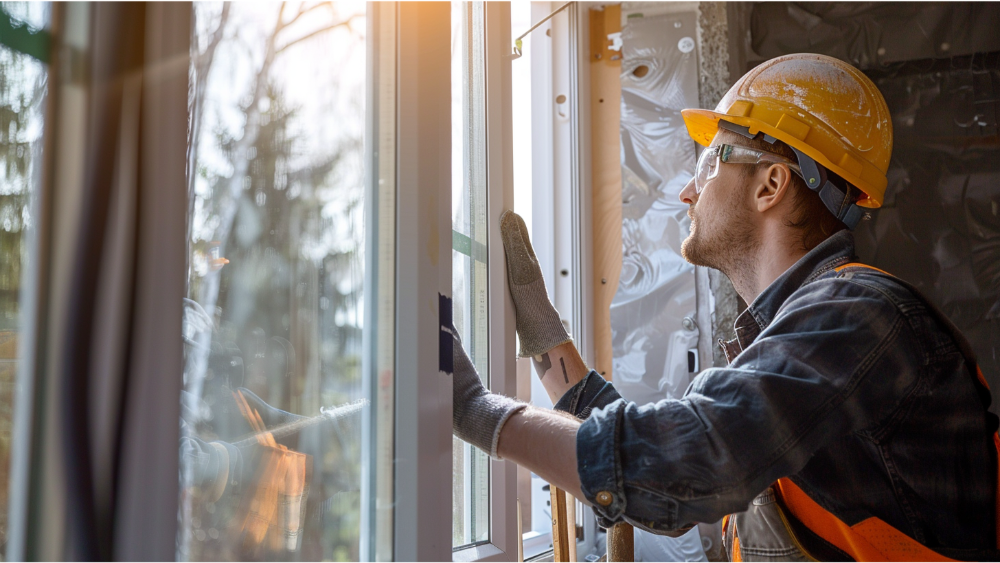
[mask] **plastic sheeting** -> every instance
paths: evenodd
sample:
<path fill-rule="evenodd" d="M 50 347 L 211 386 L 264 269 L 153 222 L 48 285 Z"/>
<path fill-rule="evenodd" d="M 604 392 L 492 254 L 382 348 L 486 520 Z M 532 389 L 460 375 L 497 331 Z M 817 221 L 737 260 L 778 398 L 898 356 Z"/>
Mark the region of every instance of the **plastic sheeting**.
<path fill-rule="evenodd" d="M 691 379 L 688 351 L 697 347 L 698 331 L 694 323 L 696 302 L 694 267 L 680 256 L 680 245 L 689 232 L 688 206 L 680 202 L 677 195 L 692 176 L 695 163 L 695 145 L 687 134 L 679 110 L 698 106 L 696 35 L 696 16 L 693 12 L 646 18 L 630 18 L 622 33 L 623 56 L 622 75 L 621 132 L 623 187 L 623 269 L 611 310 L 614 383 L 624 398 L 643 403 L 682 396 Z"/>
<path fill-rule="evenodd" d="M 994 392 L 993 412 L 1000 413 L 1000 285 L 1000 136 L 997 129 L 1000 101 L 1000 3 L 955 3 L 759 3 L 752 6 L 750 43 L 756 53 L 766 58 L 804 51 L 827 54 L 864 68 L 884 95 L 892 115 L 895 139 L 884 205 L 855 230 L 861 259 L 916 284 L 964 332 L 975 350 L 981 367 Z"/>
<path fill-rule="evenodd" d="M 699 528 L 696 526 L 677 538 L 656 535 L 637 528 L 634 531 L 634 551 L 635 561 L 640 562 L 667 561 L 683 561 L 687 562 L 702 561 L 709 561 L 705 553 Z"/>
<path fill-rule="evenodd" d="M 698 106 L 698 63 L 696 53 L 696 17 L 694 12 L 647 18 L 630 18 L 622 31 L 623 55 L 622 73 L 621 132 L 623 192 L 623 265 L 619 285 L 611 306 L 613 383 L 624 398 L 643 404 L 682 396 L 697 368 L 689 364 L 689 356 L 697 358 L 696 294 L 694 266 L 682 259 L 679 246 L 689 233 L 688 206 L 679 201 L 679 193 L 693 175 L 696 153 L 680 114 L 681 109 Z M 676 539 L 635 529 L 636 561 L 706 561 L 698 528 Z"/>
<path fill-rule="evenodd" d="M 972 54 L 1000 50 L 1000 4 L 992 2 L 763 2 L 753 4 L 751 19 L 752 48 L 761 57 L 770 58 L 790 53 L 803 52 L 824 54 L 844 60 L 864 69 L 904 61 L 963 56 Z"/>
<path fill-rule="evenodd" d="M 903 278 L 920 288 L 962 330 L 976 351 L 982 369 L 995 394 L 991 411 L 1000 413 L 1000 357 L 1000 167 L 1000 138 L 997 121 L 1000 114 L 1000 53 L 948 60 L 915 62 L 870 74 L 886 99 L 893 117 L 895 144 L 888 174 L 889 182 L 883 207 L 857 229 L 858 253 L 863 260 Z"/>

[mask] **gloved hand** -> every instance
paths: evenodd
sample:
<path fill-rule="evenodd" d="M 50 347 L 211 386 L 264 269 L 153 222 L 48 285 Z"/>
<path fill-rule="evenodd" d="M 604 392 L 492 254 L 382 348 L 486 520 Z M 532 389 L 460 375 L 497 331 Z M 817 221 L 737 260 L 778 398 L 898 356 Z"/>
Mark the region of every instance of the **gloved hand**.
<path fill-rule="evenodd" d="M 184 481 L 186 486 L 201 490 L 206 502 L 216 502 L 225 493 L 231 493 L 242 485 L 245 467 L 242 451 L 232 444 L 221 441 L 206 442 L 194 436 L 181 436 L 180 449 L 183 467 L 187 468 Z"/>
<path fill-rule="evenodd" d="M 524 409 L 527 405 L 505 396 L 491 393 L 483 386 L 482 381 L 473 364 L 463 349 L 457 330 L 452 325 L 449 330 L 453 339 L 453 433 L 459 438 L 486 452 L 495 459 L 500 459 L 496 449 L 502 427 L 512 415 Z"/>
<path fill-rule="evenodd" d="M 365 404 L 354 403 L 326 409 L 321 407 L 318 415 L 306 416 L 292 413 L 273 407 L 246 388 L 240 388 L 236 391 L 242 396 L 250 410 L 259 414 L 264 426 L 271 434 L 275 441 L 297 452 L 311 456 L 315 459 L 325 459 L 330 463 L 358 466 L 357 453 L 352 446 L 362 434 L 361 426 Z M 244 463 L 254 465 L 257 461 L 257 437 L 245 437 L 234 443 L 243 453 Z M 338 479 L 341 485 L 349 488 L 359 486 L 360 473 L 353 471 L 337 471 Z"/>
<path fill-rule="evenodd" d="M 520 357 L 535 357 L 540 356 L 560 345 L 572 340 L 548 296 L 540 266 L 530 241 L 526 225 L 520 216 L 508 210 L 501 215 L 500 226 L 505 255 L 510 294 L 515 306 L 516 329 L 520 344 Z"/>

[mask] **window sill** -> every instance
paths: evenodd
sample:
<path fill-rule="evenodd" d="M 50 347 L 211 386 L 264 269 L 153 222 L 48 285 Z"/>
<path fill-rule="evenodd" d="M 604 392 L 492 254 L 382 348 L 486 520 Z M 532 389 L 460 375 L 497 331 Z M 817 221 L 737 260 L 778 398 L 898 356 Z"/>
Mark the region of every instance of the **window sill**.
<path fill-rule="evenodd" d="M 462 547 L 453 552 L 453 562 L 459 562 L 488 561 L 505 561 L 509 560 L 505 552 L 500 549 L 492 543 L 485 543 L 466 547 Z"/>

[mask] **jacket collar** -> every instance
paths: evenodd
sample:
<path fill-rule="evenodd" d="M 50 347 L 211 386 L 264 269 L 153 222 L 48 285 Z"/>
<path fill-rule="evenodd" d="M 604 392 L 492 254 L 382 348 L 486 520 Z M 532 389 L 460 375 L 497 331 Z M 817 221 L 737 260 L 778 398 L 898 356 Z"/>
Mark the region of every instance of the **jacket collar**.
<path fill-rule="evenodd" d="M 747 348 L 771 322 L 779 309 L 792 294 L 805 284 L 813 281 L 834 268 L 855 259 L 855 248 L 853 234 L 845 228 L 831 236 L 805 255 L 761 292 L 749 307 L 737 317 L 735 324 L 736 339 L 741 350 Z"/>

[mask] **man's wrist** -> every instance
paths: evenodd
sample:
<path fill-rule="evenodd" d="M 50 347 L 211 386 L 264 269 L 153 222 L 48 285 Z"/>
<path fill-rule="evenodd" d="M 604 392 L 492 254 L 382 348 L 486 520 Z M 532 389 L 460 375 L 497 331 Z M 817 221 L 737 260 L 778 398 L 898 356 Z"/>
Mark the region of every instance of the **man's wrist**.
<path fill-rule="evenodd" d="M 453 405 L 453 429 L 456 436 L 470 444 L 482 450 L 495 459 L 499 459 L 497 447 L 501 430 L 512 415 L 524 409 L 527 405 L 505 396 L 491 393 L 485 393 L 481 395 L 463 403 Z"/>

